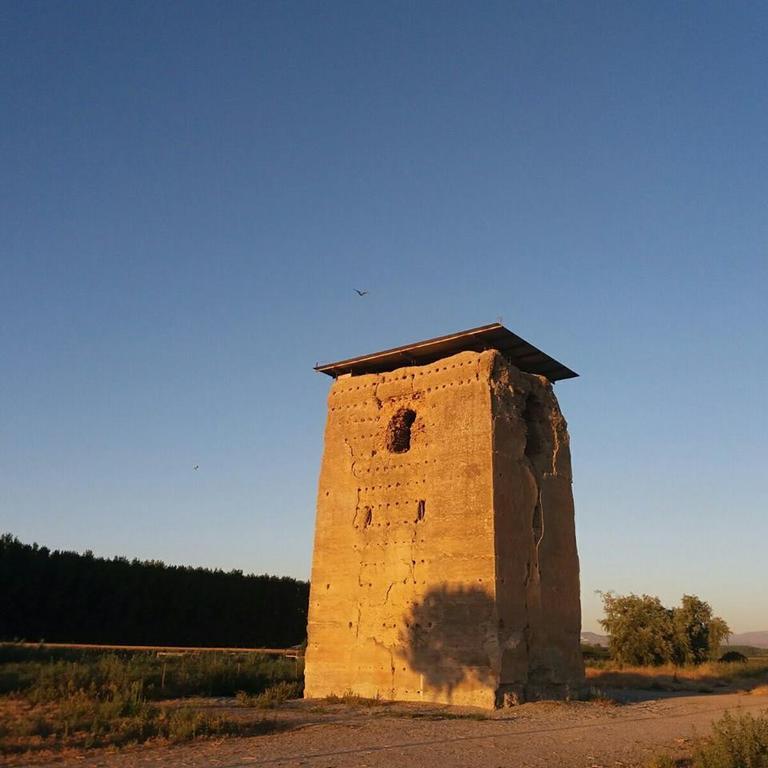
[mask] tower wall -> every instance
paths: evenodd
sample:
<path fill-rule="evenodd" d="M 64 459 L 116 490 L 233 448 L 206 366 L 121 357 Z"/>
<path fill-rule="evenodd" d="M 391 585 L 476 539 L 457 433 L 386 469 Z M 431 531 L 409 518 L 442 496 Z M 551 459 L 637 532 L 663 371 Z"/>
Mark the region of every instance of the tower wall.
<path fill-rule="evenodd" d="M 583 663 L 580 648 L 581 623 L 579 566 L 575 534 L 569 437 L 566 424 L 549 382 L 542 377 L 523 373 L 498 355 L 491 379 L 491 406 L 494 429 L 494 518 L 497 571 L 496 591 L 499 620 L 499 642 L 502 652 L 497 703 L 545 698 L 560 698 L 570 694 L 583 682 Z"/>
<path fill-rule="evenodd" d="M 337 379 L 329 392 L 324 454 L 320 476 L 309 617 L 305 696 L 318 697 L 350 691 L 366 697 L 447 702 L 488 707 L 530 694 L 534 685 L 573 685 L 580 676 L 578 576 L 565 425 L 548 384 L 509 365 L 499 352 L 463 352 L 426 366 Z M 525 435 L 535 409 L 542 433 L 534 456 Z M 564 569 L 544 566 L 549 557 L 565 561 Z M 546 526 L 545 534 L 533 533 L 540 519 Z M 558 428 L 550 439 L 543 433 L 557 422 Z"/>

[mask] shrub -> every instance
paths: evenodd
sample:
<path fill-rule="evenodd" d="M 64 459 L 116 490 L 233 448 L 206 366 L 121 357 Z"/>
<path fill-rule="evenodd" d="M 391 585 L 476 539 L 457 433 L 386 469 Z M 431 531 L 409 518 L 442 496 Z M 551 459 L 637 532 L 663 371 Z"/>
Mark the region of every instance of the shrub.
<path fill-rule="evenodd" d="M 693 768 L 765 768 L 768 764 L 768 718 L 765 714 L 755 717 L 747 713 L 736 715 L 726 713 L 720 720 L 714 723 L 712 734 L 696 752 L 693 763 Z"/>

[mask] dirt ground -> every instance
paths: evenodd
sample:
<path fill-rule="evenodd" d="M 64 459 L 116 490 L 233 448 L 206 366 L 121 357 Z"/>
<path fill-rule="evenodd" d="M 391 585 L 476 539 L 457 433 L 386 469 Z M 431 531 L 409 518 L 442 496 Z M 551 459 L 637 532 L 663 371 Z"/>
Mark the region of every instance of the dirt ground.
<path fill-rule="evenodd" d="M 146 746 L 114 751 L 105 750 L 54 757 L 16 758 L 15 765 L 97 768 L 250 768 L 254 766 L 305 766 L 313 768 L 371 768 L 403 766 L 425 768 L 477 768 L 552 766 L 567 768 L 605 768 L 621 766 L 643 766 L 651 756 L 665 750 L 674 755 L 684 754 L 692 740 L 707 734 L 711 722 L 727 710 L 757 712 L 768 710 L 768 697 L 745 693 L 674 695 L 619 705 L 601 702 L 539 703 L 493 713 L 458 708 L 378 704 L 373 706 L 296 702 L 273 714 L 280 729 L 270 735 L 195 742 L 177 746 Z M 227 702 L 210 702 L 205 705 L 233 714 Z"/>

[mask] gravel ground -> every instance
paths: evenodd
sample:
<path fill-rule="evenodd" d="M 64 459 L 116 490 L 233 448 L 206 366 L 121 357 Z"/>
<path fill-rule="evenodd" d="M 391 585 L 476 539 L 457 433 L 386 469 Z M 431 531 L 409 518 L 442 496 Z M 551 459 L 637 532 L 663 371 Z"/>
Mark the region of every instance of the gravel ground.
<path fill-rule="evenodd" d="M 552 766 L 560 768 L 604 768 L 620 766 L 643 766 L 651 756 L 662 750 L 683 753 L 691 740 L 708 733 L 710 723 L 728 709 L 756 712 L 768 710 L 768 697 L 739 693 L 711 695 L 680 695 L 620 705 L 597 702 L 549 703 L 530 704 L 488 715 L 471 710 L 410 705 L 347 706 L 296 702 L 275 714 L 283 730 L 264 736 L 195 742 L 178 746 L 146 746 L 117 751 L 99 751 L 46 758 L 39 756 L 28 762 L 16 760 L 15 765 L 97 768 L 248 768 L 255 766 L 306 766 L 312 768 L 378 768 L 401 766 L 421 768 L 477 768 Z M 233 714 L 227 703 L 220 702 L 211 705 Z"/>

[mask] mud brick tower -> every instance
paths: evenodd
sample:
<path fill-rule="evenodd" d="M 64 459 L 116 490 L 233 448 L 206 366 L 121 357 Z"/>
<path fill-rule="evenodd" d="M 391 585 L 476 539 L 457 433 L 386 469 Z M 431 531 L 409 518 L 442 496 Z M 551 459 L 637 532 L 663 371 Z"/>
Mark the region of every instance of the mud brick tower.
<path fill-rule="evenodd" d="M 329 394 L 325 442 L 319 485 L 309 616 L 305 696 L 316 697 L 352 692 L 361 696 L 493 707 L 543 697 L 562 697 L 581 685 L 579 566 L 575 536 L 568 432 L 551 384 L 576 374 L 497 323 L 487 326 L 316 368 L 335 378 Z"/>

